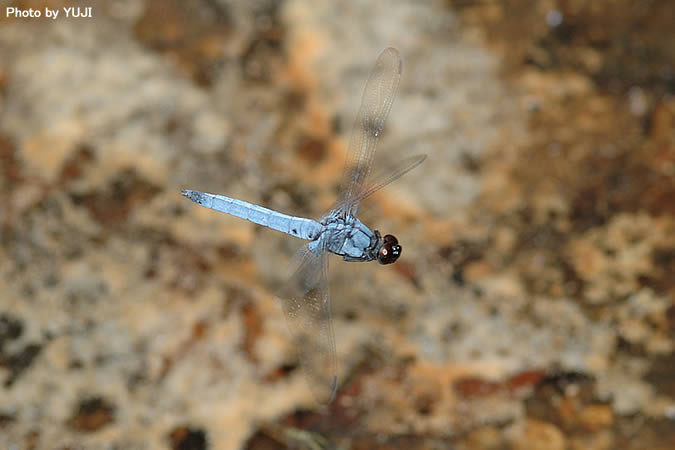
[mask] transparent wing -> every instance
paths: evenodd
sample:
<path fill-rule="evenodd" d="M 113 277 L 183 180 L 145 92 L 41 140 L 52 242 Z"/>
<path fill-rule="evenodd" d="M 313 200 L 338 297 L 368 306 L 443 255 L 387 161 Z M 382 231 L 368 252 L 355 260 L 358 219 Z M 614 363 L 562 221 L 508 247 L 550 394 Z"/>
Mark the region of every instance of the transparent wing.
<path fill-rule="evenodd" d="M 363 186 L 371 170 L 377 144 L 397 92 L 402 68 L 401 58 L 397 50 L 392 48 L 387 48 L 379 56 L 366 84 L 361 103 L 352 131 L 349 147 L 346 166 L 342 182 L 342 190 L 337 202 L 342 208 L 341 212 L 345 215 L 353 215 L 358 208 L 357 196 L 365 190 Z"/>
<path fill-rule="evenodd" d="M 306 244 L 295 256 L 292 267 L 297 267 L 286 284 L 278 294 L 302 367 L 311 390 L 319 403 L 329 403 L 333 400 L 337 387 L 337 360 L 327 280 L 328 260 L 327 252 L 323 250 L 317 254 L 310 251 Z"/>
<path fill-rule="evenodd" d="M 354 215 L 359 203 L 366 198 L 391 183 L 418 166 L 426 159 L 426 155 L 417 155 L 403 160 L 394 165 L 384 167 L 378 172 L 372 176 L 368 183 L 361 192 L 355 195 L 352 201 L 358 205 L 354 208 Z"/>

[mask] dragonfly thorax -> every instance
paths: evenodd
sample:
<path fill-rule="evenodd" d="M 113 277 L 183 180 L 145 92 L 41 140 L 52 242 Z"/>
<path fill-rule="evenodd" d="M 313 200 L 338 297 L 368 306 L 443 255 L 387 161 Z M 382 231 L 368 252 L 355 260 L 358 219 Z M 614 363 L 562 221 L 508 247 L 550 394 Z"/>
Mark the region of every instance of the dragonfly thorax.
<path fill-rule="evenodd" d="M 371 261 L 378 258 L 378 252 L 382 244 L 381 237 L 378 231 L 373 232 L 357 218 L 352 216 L 342 217 L 331 214 L 321 221 L 324 229 L 316 244 L 318 248 L 324 248 L 330 252 L 343 257 L 344 261 Z"/>

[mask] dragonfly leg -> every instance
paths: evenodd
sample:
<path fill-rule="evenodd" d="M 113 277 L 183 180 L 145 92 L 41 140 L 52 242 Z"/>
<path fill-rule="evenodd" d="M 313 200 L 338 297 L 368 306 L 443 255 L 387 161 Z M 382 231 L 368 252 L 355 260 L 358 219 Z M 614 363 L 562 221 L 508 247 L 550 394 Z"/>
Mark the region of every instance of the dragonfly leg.
<path fill-rule="evenodd" d="M 343 260 L 349 262 L 365 262 L 373 260 L 375 258 L 368 257 L 370 256 L 364 254 L 364 256 L 360 257 L 355 257 L 347 255 L 343 255 Z"/>

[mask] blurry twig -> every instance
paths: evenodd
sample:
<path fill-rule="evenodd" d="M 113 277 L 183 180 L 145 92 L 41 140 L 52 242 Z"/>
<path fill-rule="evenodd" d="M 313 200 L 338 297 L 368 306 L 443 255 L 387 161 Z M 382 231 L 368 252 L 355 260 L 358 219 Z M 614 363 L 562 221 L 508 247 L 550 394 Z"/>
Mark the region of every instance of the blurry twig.
<path fill-rule="evenodd" d="M 308 450 L 340 450 L 337 446 L 326 438 L 317 433 L 312 432 L 292 427 L 288 427 L 277 425 L 266 425 L 263 431 L 268 437 L 284 445 L 289 449 Z"/>

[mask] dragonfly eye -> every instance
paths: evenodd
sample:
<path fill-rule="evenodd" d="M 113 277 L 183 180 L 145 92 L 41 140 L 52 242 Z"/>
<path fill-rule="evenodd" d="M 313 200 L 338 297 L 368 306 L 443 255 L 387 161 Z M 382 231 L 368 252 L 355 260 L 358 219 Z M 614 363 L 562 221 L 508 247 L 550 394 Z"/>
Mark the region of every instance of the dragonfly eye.
<path fill-rule="evenodd" d="M 383 238 L 383 242 L 378 252 L 378 256 L 377 258 L 379 263 L 384 265 L 387 264 L 391 264 L 395 262 L 401 254 L 402 248 L 398 243 L 398 240 L 392 235 L 385 235 Z"/>

